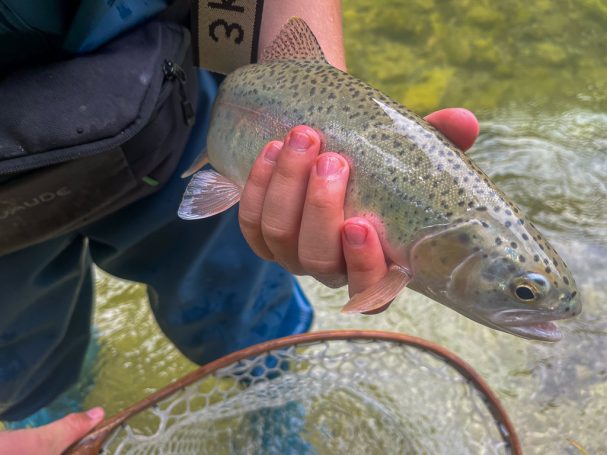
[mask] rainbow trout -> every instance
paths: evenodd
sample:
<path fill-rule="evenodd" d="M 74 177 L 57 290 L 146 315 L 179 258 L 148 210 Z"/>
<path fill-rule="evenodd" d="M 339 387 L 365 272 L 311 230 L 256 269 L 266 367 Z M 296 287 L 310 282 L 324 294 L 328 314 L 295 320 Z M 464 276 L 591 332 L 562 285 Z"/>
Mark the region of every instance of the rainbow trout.
<path fill-rule="evenodd" d="M 386 256 L 392 264 L 386 277 L 375 286 L 353 297 L 341 311 L 359 313 L 382 307 L 407 286 L 486 326 L 530 339 L 556 341 L 562 337 L 555 321 L 580 314 L 582 305 L 571 274 L 557 253 L 521 212 L 470 159 L 427 122 L 370 86 L 328 64 L 312 32 L 303 20 L 294 17 L 286 25 L 258 63 L 240 68 L 229 75 L 222 84 L 214 105 L 205 154 L 192 168 L 197 170 L 208 161 L 215 170 L 204 170 L 194 175 L 184 195 L 178 214 L 185 219 L 205 218 L 220 212 L 237 203 L 253 162 L 266 143 L 283 138 L 292 127 L 305 124 L 324 132 L 327 150 L 336 151 L 347 157 L 351 165 L 345 208 L 347 217 L 364 216 L 371 220 L 378 230 Z"/>

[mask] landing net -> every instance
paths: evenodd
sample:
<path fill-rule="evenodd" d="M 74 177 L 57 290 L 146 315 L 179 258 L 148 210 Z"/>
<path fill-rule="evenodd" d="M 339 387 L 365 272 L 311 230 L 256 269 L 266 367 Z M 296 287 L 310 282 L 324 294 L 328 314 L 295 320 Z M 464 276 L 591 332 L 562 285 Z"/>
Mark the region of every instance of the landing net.
<path fill-rule="evenodd" d="M 494 454 L 521 453 L 519 443 L 511 423 L 495 395 L 469 365 L 444 348 L 419 338 L 385 332 L 359 331 L 331 331 L 292 336 L 255 346 L 227 356 L 203 367 L 113 417 L 83 440 L 71 453 L 138 454 L 221 454 L 451 454 L 455 453 Z"/>

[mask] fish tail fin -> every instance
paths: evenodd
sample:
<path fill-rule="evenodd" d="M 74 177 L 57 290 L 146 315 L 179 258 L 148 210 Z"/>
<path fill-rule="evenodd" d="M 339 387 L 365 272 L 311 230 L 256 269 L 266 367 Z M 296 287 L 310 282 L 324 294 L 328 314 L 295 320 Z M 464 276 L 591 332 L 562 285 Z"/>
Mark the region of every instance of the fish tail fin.
<path fill-rule="evenodd" d="M 186 220 L 206 218 L 222 212 L 239 202 L 242 188 L 232 181 L 213 170 L 204 170 L 195 174 L 189 183 L 183 196 L 178 212 L 179 217 Z"/>
<path fill-rule="evenodd" d="M 353 313 L 370 313 L 383 308 L 387 306 L 402 290 L 411 280 L 411 277 L 405 269 L 396 265 L 392 265 L 388 273 L 384 278 L 374 285 L 362 292 L 354 295 L 346 305 L 341 310 L 342 313 L 352 314 Z"/>
<path fill-rule="evenodd" d="M 181 174 L 181 178 L 185 178 L 189 177 L 201 169 L 207 164 L 209 163 L 207 152 L 205 147 L 201 152 L 195 159 L 188 169 Z"/>

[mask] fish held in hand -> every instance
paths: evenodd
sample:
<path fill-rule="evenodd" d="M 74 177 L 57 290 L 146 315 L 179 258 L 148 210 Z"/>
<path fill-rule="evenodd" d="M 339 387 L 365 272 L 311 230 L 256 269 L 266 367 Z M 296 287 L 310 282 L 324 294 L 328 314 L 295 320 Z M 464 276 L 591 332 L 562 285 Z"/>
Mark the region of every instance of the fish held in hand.
<path fill-rule="evenodd" d="M 351 167 L 345 206 L 346 217 L 365 216 L 377 229 L 386 255 L 392 264 L 386 277 L 374 286 L 354 296 L 342 311 L 350 313 L 368 312 L 384 307 L 406 286 L 427 296 L 484 325 L 529 339 L 557 342 L 562 336 L 554 321 L 575 316 L 581 312 L 581 302 L 572 277 L 564 262 L 533 225 L 472 161 L 430 124 L 372 87 L 328 64 L 313 34 L 303 20 L 294 17 L 282 30 L 259 63 L 237 69 L 224 80 L 215 103 L 207 141 L 207 153 L 189 169 L 191 174 L 208 162 L 215 170 L 204 170 L 194 175 L 184 195 L 178 215 L 185 219 L 203 218 L 219 213 L 237 203 L 256 156 L 267 142 L 284 137 L 291 128 L 304 123 L 323 132 L 327 150 L 335 151 L 347 157 Z"/>

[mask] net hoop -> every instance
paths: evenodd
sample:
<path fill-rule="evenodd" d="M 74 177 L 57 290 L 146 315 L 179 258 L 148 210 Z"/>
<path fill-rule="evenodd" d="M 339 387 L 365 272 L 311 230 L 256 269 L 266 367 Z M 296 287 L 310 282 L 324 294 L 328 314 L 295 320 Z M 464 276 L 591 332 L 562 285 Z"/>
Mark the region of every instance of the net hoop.
<path fill-rule="evenodd" d="M 503 441 L 513 455 L 523 455 L 521 444 L 514 427 L 505 409 L 493 391 L 477 372 L 465 361 L 455 354 L 443 347 L 427 340 L 406 334 L 383 331 L 359 330 L 328 330 L 294 335 L 265 342 L 237 351 L 204 365 L 100 423 L 97 427 L 64 453 L 66 455 L 87 455 L 98 454 L 104 442 L 126 420 L 208 375 L 237 362 L 274 350 L 323 341 L 346 340 L 384 341 L 405 344 L 434 354 L 450 365 L 487 397 L 485 404 L 496 422 Z"/>

